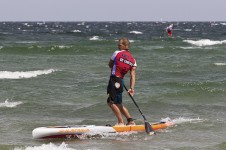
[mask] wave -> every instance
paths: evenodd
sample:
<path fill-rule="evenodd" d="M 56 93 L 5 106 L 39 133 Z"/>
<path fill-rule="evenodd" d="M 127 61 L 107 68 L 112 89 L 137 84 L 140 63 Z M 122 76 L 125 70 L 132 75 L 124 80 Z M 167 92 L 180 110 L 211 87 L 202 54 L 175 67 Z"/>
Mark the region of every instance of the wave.
<path fill-rule="evenodd" d="M 209 46 L 213 45 L 226 44 L 226 40 L 220 41 L 214 41 L 207 39 L 203 39 L 195 41 L 193 40 L 183 40 L 183 41 L 193 45 L 200 46 Z"/>
<path fill-rule="evenodd" d="M 198 123 L 204 121 L 203 119 L 197 118 L 185 118 L 181 117 L 173 119 L 172 120 L 168 117 L 166 118 L 161 119 L 160 123 L 161 122 L 166 122 L 171 121 L 175 123 L 175 124 L 188 123 L 186 122 L 193 123 Z"/>
<path fill-rule="evenodd" d="M 14 43 L 25 44 L 34 44 L 39 42 L 37 41 L 17 41 Z"/>
<path fill-rule="evenodd" d="M 12 108 L 17 106 L 23 103 L 21 101 L 15 102 L 9 102 L 9 100 L 7 99 L 4 101 L 6 102 L 0 103 L 0 107 L 5 107 Z"/>
<path fill-rule="evenodd" d="M 73 30 L 72 32 L 78 33 L 82 32 L 79 30 Z"/>
<path fill-rule="evenodd" d="M 72 46 L 58 45 L 54 46 L 53 47 L 52 45 L 51 50 L 62 49 L 68 49 L 72 48 Z"/>
<path fill-rule="evenodd" d="M 59 146 L 52 143 L 47 144 L 43 144 L 40 146 L 28 146 L 24 148 L 21 148 L 17 147 L 13 149 L 16 150 L 75 150 L 71 148 L 68 148 L 68 145 L 63 142 L 63 144 L 62 142 L 60 146 L 59 144 Z"/>
<path fill-rule="evenodd" d="M 137 34 L 144 34 L 142 32 L 138 31 L 131 31 L 128 33 Z"/>
<path fill-rule="evenodd" d="M 202 122 L 205 120 L 198 118 L 188 118 L 178 117 L 180 118 L 173 119 L 172 122 L 174 122 L 175 124 L 188 123 L 186 122 L 193 123 L 197 123 Z"/>
<path fill-rule="evenodd" d="M 44 70 L 28 71 L 17 71 L 13 72 L 9 71 L 0 71 L 0 79 L 16 79 L 31 78 L 36 77 L 40 75 L 44 75 L 52 73 L 58 70 L 52 69 L 47 69 L 49 70 Z"/>
<path fill-rule="evenodd" d="M 193 30 L 191 29 L 186 29 L 183 31 L 191 32 Z"/>
<path fill-rule="evenodd" d="M 99 36 L 94 36 L 89 39 L 90 40 L 95 40 L 93 41 L 97 40 L 100 40 Z"/>
<path fill-rule="evenodd" d="M 188 47 L 183 47 L 183 46 L 179 48 L 184 49 L 201 49 L 201 47 L 192 47 L 194 46 Z"/>
<path fill-rule="evenodd" d="M 221 66 L 225 66 L 226 64 L 226 63 L 214 63 L 214 65 Z"/>

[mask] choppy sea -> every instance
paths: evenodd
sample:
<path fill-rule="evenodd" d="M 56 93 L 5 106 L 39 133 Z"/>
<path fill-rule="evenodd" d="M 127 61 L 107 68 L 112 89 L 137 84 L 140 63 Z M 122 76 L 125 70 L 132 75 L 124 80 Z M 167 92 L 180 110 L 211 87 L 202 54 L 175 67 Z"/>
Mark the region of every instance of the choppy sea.
<path fill-rule="evenodd" d="M 0 150 L 7 150 L 113 150 L 117 149 L 124 150 L 135 150 L 139 149 L 146 150 L 226 150 L 226 144 L 226 22 L 4 22 L 0 22 Z M 172 127 L 159 131 L 153 136 L 148 136 L 144 133 L 128 133 L 112 135 L 104 135 L 103 137 L 65 140 L 36 140 L 32 138 L 32 131 L 35 127 L 58 125 L 95 125 L 116 124 L 116 119 L 106 102 L 106 88 L 110 73 L 108 62 L 112 54 L 117 48 L 117 40 L 122 37 L 128 37 L 131 42 L 130 50 L 138 63 L 134 98 L 150 123 L 169 118 L 177 124 Z M 136 107 L 129 97 L 124 92 L 123 101 L 138 124 L 143 124 L 143 119 Z M 165 29 L 170 23 L 174 23 L 173 38 L 167 37 Z M 125 84 L 129 86 L 129 77 L 125 76 Z"/>

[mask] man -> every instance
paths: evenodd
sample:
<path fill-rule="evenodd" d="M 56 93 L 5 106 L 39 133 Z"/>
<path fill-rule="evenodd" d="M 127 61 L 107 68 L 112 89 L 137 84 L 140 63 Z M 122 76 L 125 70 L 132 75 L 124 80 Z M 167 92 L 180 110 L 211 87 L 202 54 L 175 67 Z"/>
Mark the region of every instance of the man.
<path fill-rule="evenodd" d="M 169 37 L 172 37 L 172 32 L 173 24 L 172 24 L 166 28 L 166 32 L 167 32 Z"/>
<path fill-rule="evenodd" d="M 120 50 L 116 50 L 113 54 L 109 62 L 109 66 L 111 69 L 111 74 L 107 90 L 108 96 L 107 102 L 110 107 L 116 116 L 118 120 L 118 125 L 124 125 L 124 120 L 123 122 L 122 113 L 127 119 L 127 125 L 135 125 L 134 119 L 131 116 L 128 111 L 126 107 L 122 105 L 122 95 L 124 83 L 123 77 L 129 70 L 130 74 L 130 88 L 128 91 L 129 94 L 134 95 L 135 77 L 135 71 L 137 66 L 136 61 L 133 57 L 129 50 L 129 40 L 126 38 L 120 38 L 118 42 L 118 49 Z"/>

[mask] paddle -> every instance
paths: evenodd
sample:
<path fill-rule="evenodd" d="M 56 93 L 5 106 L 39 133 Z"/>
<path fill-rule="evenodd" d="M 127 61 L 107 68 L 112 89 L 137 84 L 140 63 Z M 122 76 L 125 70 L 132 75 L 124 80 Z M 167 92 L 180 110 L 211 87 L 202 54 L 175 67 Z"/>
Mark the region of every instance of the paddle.
<path fill-rule="evenodd" d="M 128 93 L 130 97 L 136 106 L 143 117 L 144 118 L 145 128 L 147 134 L 151 135 L 155 134 L 155 133 L 152 127 L 149 122 L 148 122 L 146 118 L 142 112 L 139 107 L 130 93 Z M 127 92 L 129 90 L 127 88 L 124 84 L 124 88 L 126 89 Z"/>

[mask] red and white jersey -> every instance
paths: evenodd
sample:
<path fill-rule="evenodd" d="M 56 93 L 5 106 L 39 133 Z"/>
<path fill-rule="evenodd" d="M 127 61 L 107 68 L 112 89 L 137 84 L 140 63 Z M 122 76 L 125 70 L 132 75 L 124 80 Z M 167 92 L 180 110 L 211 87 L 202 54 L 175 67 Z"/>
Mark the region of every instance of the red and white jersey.
<path fill-rule="evenodd" d="M 167 32 L 172 31 L 173 25 L 172 23 L 171 25 L 166 28 L 166 30 Z"/>
<path fill-rule="evenodd" d="M 121 78 L 123 78 L 126 73 L 130 70 L 131 70 L 132 67 L 136 67 L 137 66 L 136 61 L 133 57 L 131 53 L 129 51 L 125 50 L 121 50 L 121 51 L 118 50 L 114 52 L 111 58 L 111 59 L 114 63 L 111 71 L 111 74 Z"/>

